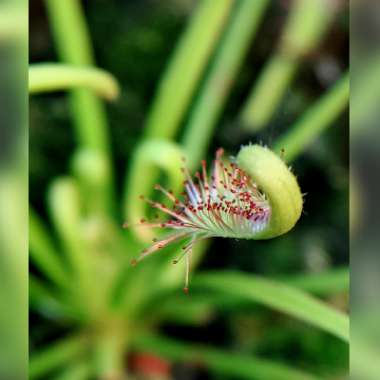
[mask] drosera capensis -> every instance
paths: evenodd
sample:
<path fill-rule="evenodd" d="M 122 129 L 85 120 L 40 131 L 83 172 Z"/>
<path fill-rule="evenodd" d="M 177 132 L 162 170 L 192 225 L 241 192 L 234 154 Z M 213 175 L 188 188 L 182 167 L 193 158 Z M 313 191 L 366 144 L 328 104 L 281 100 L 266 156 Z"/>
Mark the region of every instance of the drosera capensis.
<path fill-rule="evenodd" d="M 202 160 L 200 172 L 196 172 L 193 179 L 186 167 L 181 168 L 185 178 L 184 191 L 180 197 L 175 196 L 172 191 L 167 190 L 158 184 L 154 188 L 161 192 L 171 203 L 171 207 L 144 197 L 140 197 L 153 207 L 171 218 L 164 221 L 156 220 L 151 222 L 141 219 L 138 225 L 147 227 L 171 230 L 160 239 L 153 239 L 153 244 L 143 250 L 137 258 L 132 260 L 132 265 L 136 265 L 140 261 L 174 242 L 185 241 L 179 258 L 173 261 L 174 265 L 185 257 L 186 264 L 184 292 L 188 292 L 190 266 L 193 247 L 199 241 L 213 237 L 219 237 L 241 239 L 269 239 L 282 235 L 294 227 L 302 212 L 303 198 L 296 178 L 284 161 L 267 147 L 255 144 L 242 147 L 236 158 L 232 158 L 229 164 L 222 159 L 224 152 L 222 148 L 217 149 L 209 176 L 206 161 Z M 123 227 L 128 227 L 129 223 L 125 223 Z"/>

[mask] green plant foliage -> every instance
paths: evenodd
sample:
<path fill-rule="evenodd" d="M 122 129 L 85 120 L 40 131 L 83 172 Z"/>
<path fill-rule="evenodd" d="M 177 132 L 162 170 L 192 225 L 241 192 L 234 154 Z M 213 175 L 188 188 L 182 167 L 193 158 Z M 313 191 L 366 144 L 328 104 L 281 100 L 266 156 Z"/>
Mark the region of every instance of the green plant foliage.
<path fill-rule="evenodd" d="M 184 363 L 217 378 L 307 380 L 337 377 L 347 372 L 347 354 L 342 348 L 348 341 L 347 297 L 349 282 L 344 246 L 345 168 L 336 145 L 344 143 L 333 126 L 339 126 L 339 116 L 346 110 L 349 88 L 347 73 L 335 78 L 330 88 L 307 93 L 291 80 L 305 54 L 314 51 L 333 23 L 332 16 L 320 25 L 312 10 L 298 1 L 284 31 L 277 31 L 279 39 L 285 34 L 298 44 L 298 50 L 287 56 L 280 47 L 276 50 L 267 35 L 279 6 L 266 0 L 219 0 L 201 0 L 186 8 L 185 2 L 169 2 L 177 10 L 169 18 L 183 18 L 178 25 L 167 20 L 164 6 L 159 2 L 148 9 L 147 23 L 153 28 L 162 28 L 169 36 L 176 27 L 181 33 L 170 36 L 177 46 L 169 46 L 165 37 L 157 38 L 157 31 L 139 29 L 131 20 L 142 8 L 126 5 L 128 22 L 124 21 L 115 2 L 89 2 L 84 10 L 79 0 L 45 0 L 45 6 L 57 62 L 31 64 L 29 92 L 44 96 L 32 96 L 31 121 L 57 122 L 56 140 L 65 158 L 59 169 L 52 170 L 42 155 L 39 174 L 48 180 L 33 184 L 30 212 L 30 303 L 33 327 L 31 336 L 30 379 L 122 379 L 139 377 L 132 358 L 149 353 L 173 363 Z M 194 248 L 192 266 L 202 268 L 193 272 L 189 296 L 182 295 L 183 268 L 170 262 L 182 253 L 180 244 L 167 247 L 136 267 L 129 264 L 152 238 L 152 230 L 134 225 L 140 220 L 155 217 L 138 198 L 142 195 L 163 202 L 152 190 L 159 180 L 178 195 L 183 189 L 183 177 L 180 170 L 184 160 L 192 172 L 221 141 L 266 195 L 274 211 L 268 234 L 255 241 L 238 242 L 225 239 L 199 243 Z M 252 113 L 251 99 L 259 93 L 248 88 L 267 81 L 255 77 L 256 68 L 266 67 L 268 61 L 271 86 L 254 102 L 263 104 L 259 136 L 253 133 L 258 124 Z M 135 37 L 143 55 L 152 49 L 172 52 L 165 60 L 165 69 L 155 62 L 139 62 L 128 56 L 128 34 Z M 144 72 L 134 89 L 126 82 L 117 80 L 123 73 L 118 71 L 127 62 L 129 68 L 142 65 Z M 291 117 L 282 119 L 278 129 L 269 123 L 282 100 L 287 104 L 293 103 Z M 112 13 L 117 32 L 114 36 L 102 35 L 92 25 L 101 25 Z M 68 124 L 73 124 L 70 148 L 60 139 Z M 291 61 L 291 69 L 278 65 L 279 58 Z M 157 69 L 154 86 L 147 68 Z M 153 93 L 148 111 L 142 105 L 150 97 L 146 93 Z M 94 51 L 106 69 L 97 68 Z M 242 327 L 237 321 L 245 317 L 249 328 Z M 52 95 L 54 91 L 67 92 L 67 97 Z M 328 199 L 317 192 L 329 188 Z M 144 118 L 144 129 L 133 122 Z M 127 231 L 122 228 L 124 221 L 133 225 Z M 302 214 L 302 209 L 313 214 L 312 219 Z M 106 109 L 103 99 L 114 101 Z M 247 138 L 262 145 L 249 145 Z M 296 166 L 295 170 L 288 168 L 291 160 Z M 286 99 L 285 90 L 293 95 Z M 247 146 L 239 151 L 240 142 Z M 275 153 L 262 146 L 267 144 Z"/>
<path fill-rule="evenodd" d="M 65 90 L 77 87 L 88 88 L 103 97 L 109 100 L 115 99 L 118 95 L 119 91 L 118 85 L 115 79 L 109 73 L 99 69 L 88 67 L 79 67 L 71 65 L 57 64 L 40 64 L 36 65 L 30 65 L 29 72 L 29 91 L 31 94 L 51 91 Z"/>
<path fill-rule="evenodd" d="M 221 351 L 211 348 L 194 345 L 189 345 L 176 341 L 150 335 L 143 335 L 138 338 L 134 344 L 135 348 L 145 350 L 159 354 L 174 360 L 186 360 L 192 362 L 199 362 L 203 365 L 207 365 L 215 374 L 240 378 L 251 379 L 298 380 L 317 380 L 318 377 L 290 368 L 283 364 L 249 356 L 229 352 Z"/>
<path fill-rule="evenodd" d="M 258 302 L 302 320 L 331 333 L 343 339 L 348 341 L 349 337 L 349 324 L 347 316 L 325 305 L 299 289 L 289 286 L 283 283 L 254 276 L 246 276 L 240 273 L 216 272 L 218 273 L 202 274 L 197 276 L 194 281 L 195 285 L 208 289 L 219 291 L 228 294 L 233 294 L 239 297 L 245 298 L 254 302 Z"/>

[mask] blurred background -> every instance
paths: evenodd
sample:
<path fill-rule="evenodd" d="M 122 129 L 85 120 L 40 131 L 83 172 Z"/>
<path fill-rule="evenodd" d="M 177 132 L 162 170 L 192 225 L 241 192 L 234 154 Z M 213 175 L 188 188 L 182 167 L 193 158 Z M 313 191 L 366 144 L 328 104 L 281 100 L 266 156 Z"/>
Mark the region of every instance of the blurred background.
<path fill-rule="evenodd" d="M 1 101 L 0 114 L 0 207 L 1 211 L 0 222 L 0 282 L 0 379 L 21 379 L 27 377 L 28 333 L 28 279 L 27 198 L 28 173 L 27 152 L 27 115 L 28 107 L 27 80 L 27 37 L 28 31 L 26 2 L 22 0 L 16 1 L 5 1 L 0 2 L 0 97 Z"/>
<path fill-rule="evenodd" d="M 350 160 L 351 164 L 350 189 L 350 212 L 351 228 L 350 237 L 351 259 L 351 342 L 350 359 L 352 378 L 370 380 L 378 378 L 380 371 L 378 360 L 380 353 L 379 337 L 380 331 L 378 323 L 373 321 L 379 319 L 379 299 L 377 293 L 379 286 L 380 273 L 379 246 L 379 182 L 377 173 L 379 173 L 379 111 L 378 106 L 380 93 L 379 58 L 380 34 L 379 23 L 380 9 L 379 4 L 368 1 L 353 1 L 351 9 L 351 88 L 350 123 Z"/>
<path fill-rule="evenodd" d="M 349 180 L 348 47 L 349 13 L 347 1 L 187 0 L 154 1 L 78 0 L 31 1 L 29 46 L 30 66 L 29 150 L 30 248 L 30 379 L 345 379 L 348 375 L 348 351 L 347 338 L 349 239 L 348 196 Z M 284 236 L 266 241 L 214 240 L 198 247 L 188 297 L 182 295 L 183 265 L 172 268 L 171 261 L 178 247 L 169 249 L 131 269 L 128 262 L 150 243 L 142 231 L 123 230 L 121 225 L 150 215 L 138 199 L 139 194 L 152 196 L 153 183 L 159 181 L 181 191 L 180 158 L 185 155 L 193 172 L 204 157 L 210 163 L 216 149 L 222 145 L 229 155 L 236 155 L 244 143 L 263 143 L 278 152 L 284 149 L 284 160 L 292 166 L 305 197 L 304 212 L 296 227 Z M 361 180 L 352 175 L 354 209 L 352 227 L 356 231 L 361 212 Z"/>

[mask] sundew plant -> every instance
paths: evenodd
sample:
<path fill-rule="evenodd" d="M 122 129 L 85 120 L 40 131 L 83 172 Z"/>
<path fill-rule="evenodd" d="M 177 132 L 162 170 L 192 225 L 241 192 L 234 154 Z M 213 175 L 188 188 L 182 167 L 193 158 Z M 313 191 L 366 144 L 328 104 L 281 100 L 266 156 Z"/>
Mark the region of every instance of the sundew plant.
<path fill-rule="evenodd" d="M 204 0 L 185 2 L 88 2 L 85 7 L 79 0 L 44 0 L 43 10 L 32 4 L 37 19 L 47 20 L 48 33 L 40 33 L 41 24 L 31 18 L 31 63 L 29 71 L 31 142 L 30 270 L 30 379 L 188 379 L 342 379 L 348 371 L 348 288 L 346 208 L 347 198 L 346 119 L 349 85 L 344 45 L 347 34 L 347 10 L 343 3 L 324 0 L 279 2 L 262 0 Z M 39 53 L 45 39 L 52 44 L 48 53 Z"/>
<path fill-rule="evenodd" d="M 133 260 L 131 264 L 136 265 L 139 261 L 176 241 L 191 240 L 183 246 L 180 258 L 173 261 L 176 265 L 184 256 L 186 260 L 185 284 L 184 291 L 188 292 L 190 264 L 193 248 L 196 243 L 207 238 L 216 237 L 243 239 L 266 239 L 275 237 L 287 232 L 294 226 L 300 216 L 302 209 L 302 197 L 296 179 L 280 158 L 265 147 L 255 145 L 242 148 L 237 159 L 238 164 L 230 163 L 228 169 L 222 161 L 223 149 L 217 150 L 210 178 L 207 174 L 206 161 L 202 160 L 202 174 L 195 172 L 197 180 L 195 184 L 187 168 L 180 168 L 185 175 L 183 201 L 175 196 L 171 190 L 165 190 L 160 184 L 154 187 L 164 194 L 172 203 L 173 207 L 168 207 L 161 203 L 148 199 L 147 201 L 152 207 L 168 215 L 171 219 L 167 221 L 156 220 L 147 224 L 145 219 L 140 219 L 140 226 L 167 229 L 175 231 L 161 239 L 153 239 L 154 244 L 142 252 L 139 258 Z M 256 183 L 260 183 L 261 191 Z M 242 167 L 248 168 L 243 171 Z"/>

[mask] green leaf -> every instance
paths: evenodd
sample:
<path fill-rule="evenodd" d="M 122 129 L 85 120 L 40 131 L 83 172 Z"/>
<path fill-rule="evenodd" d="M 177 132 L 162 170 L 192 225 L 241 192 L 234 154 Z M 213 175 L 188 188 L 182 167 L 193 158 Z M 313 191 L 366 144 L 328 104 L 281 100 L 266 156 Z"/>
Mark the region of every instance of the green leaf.
<path fill-rule="evenodd" d="M 344 340 L 348 341 L 349 337 L 349 321 L 347 315 L 331 307 L 301 290 L 290 286 L 285 283 L 268 279 L 258 276 L 249 275 L 237 272 L 210 272 L 197 275 L 192 282 L 192 286 L 236 296 L 240 298 L 249 300 L 253 302 L 257 302 L 299 319 L 336 336 Z"/>
<path fill-rule="evenodd" d="M 307 148 L 326 128 L 330 126 L 347 107 L 349 99 L 349 90 L 350 82 L 349 73 L 346 73 L 330 87 L 326 93 L 307 109 L 297 122 L 282 135 L 276 141 L 273 148 L 275 152 L 280 153 L 284 148 L 285 152 L 285 158 L 288 162 L 293 160 Z"/>
<path fill-rule="evenodd" d="M 44 313 L 48 314 L 50 316 L 56 316 L 61 317 L 65 315 L 65 307 L 57 297 L 50 291 L 45 284 L 44 284 L 37 278 L 31 274 L 29 276 L 29 307 L 37 309 Z"/>
<path fill-rule="evenodd" d="M 165 138 L 170 139 L 175 136 L 200 81 L 225 25 L 234 3 L 232 0 L 219 0 L 216 7 L 214 0 L 200 1 L 176 47 L 158 87 L 148 118 L 145 133 L 148 138 Z"/>
<path fill-rule="evenodd" d="M 91 374 L 92 370 L 90 364 L 86 362 L 78 362 L 66 368 L 59 374 L 52 379 L 55 380 L 87 380 L 91 378 L 92 372 Z"/>
<path fill-rule="evenodd" d="M 259 75 L 243 108 L 240 118 L 245 129 L 256 133 L 268 124 L 278 109 L 286 93 L 292 86 L 292 82 L 297 71 L 307 55 L 316 50 L 321 41 L 329 30 L 335 12 L 324 1 L 308 1 L 299 0 L 292 1 L 282 35 L 278 44 L 277 51 L 270 57 Z"/>
<path fill-rule="evenodd" d="M 115 78 L 109 73 L 103 70 L 97 68 L 53 63 L 45 63 L 41 64 L 29 65 L 29 92 L 33 94 L 54 91 L 65 90 L 75 88 L 86 88 L 92 90 L 98 95 L 110 100 L 114 99 L 118 96 L 119 90 L 118 84 Z"/>
<path fill-rule="evenodd" d="M 69 361 L 76 359 L 84 353 L 87 343 L 86 339 L 81 336 L 72 336 L 56 343 L 49 344 L 49 347 L 37 353 L 34 353 L 31 358 L 29 364 L 29 376 L 31 380 L 43 376 L 60 367 L 67 366 Z"/>
<path fill-rule="evenodd" d="M 192 108 L 184 133 L 182 140 L 183 145 L 188 154 L 188 165 L 190 169 L 194 169 L 205 154 L 209 145 L 218 121 L 222 113 L 234 83 L 238 75 L 244 59 L 259 28 L 260 23 L 265 12 L 270 2 L 267 0 L 243 0 L 235 2 L 235 8 L 227 26 L 211 64 L 206 77 Z"/>
<path fill-rule="evenodd" d="M 70 280 L 70 277 L 59 254 L 56 250 L 53 242 L 48 231 L 42 221 L 34 211 L 30 208 L 29 215 L 29 234 L 30 256 L 34 263 L 52 282 L 65 288 Z"/>
<path fill-rule="evenodd" d="M 94 53 L 91 44 L 91 38 L 87 24 L 84 10 L 81 1 L 77 0 L 46 0 L 45 4 L 53 42 L 56 50 L 58 58 L 62 63 L 86 67 L 95 66 Z M 100 99 L 91 91 L 87 89 L 77 89 L 70 90 L 69 105 L 77 139 L 81 147 L 102 151 L 111 166 L 110 158 L 111 147 L 108 135 L 107 117 L 105 108 Z M 113 179 L 112 167 L 110 166 L 109 170 Z M 112 182 L 108 186 L 113 189 Z"/>
<path fill-rule="evenodd" d="M 158 293 L 150 303 L 141 312 L 141 318 L 146 318 L 156 320 L 157 318 L 173 321 L 178 324 L 199 324 L 204 323 L 217 311 L 230 311 L 235 312 L 248 304 L 250 300 L 238 298 L 234 295 L 219 292 L 217 293 L 198 292 L 192 288 L 191 297 L 183 297 L 183 295 L 178 293 L 178 288 L 176 285 L 170 292 Z M 279 277 L 275 277 L 274 280 L 286 283 L 286 284 L 311 293 L 318 296 L 326 296 L 349 291 L 349 268 L 342 267 L 318 273 L 290 275 Z"/>
<path fill-rule="evenodd" d="M 160 355 L 172 360 L 181 360 L 196 363 L 202 366 L 206 366 L 211 371 L 217 374 L 235 378 L 256 380 L 260 379 L 281 380 L 317 380 L 318 377 L 306 373 L 290 367 L 281 363 L 263 359 L 244 354 L 238 354 L 231 352 L 219 350 L 203 346 L 184 343 L 173 340 L 160 336 L 139 334 L 133 343 L 134 349 L 138 350 L 151 352 L 155 354 Z"/>
<path fill-rule="evenodd" d="M 302 274 L 283 277 L 278 279 L 279 281 L 283 281 L 289 285 L 317 295 L 329 295 L 349 291 L 350 277 L 349 268 L 343 267 L 317 273 Z"/>

